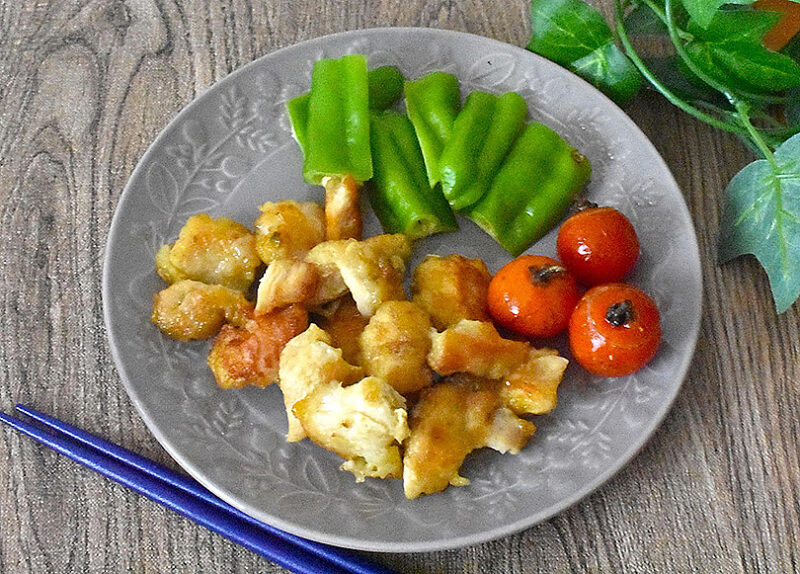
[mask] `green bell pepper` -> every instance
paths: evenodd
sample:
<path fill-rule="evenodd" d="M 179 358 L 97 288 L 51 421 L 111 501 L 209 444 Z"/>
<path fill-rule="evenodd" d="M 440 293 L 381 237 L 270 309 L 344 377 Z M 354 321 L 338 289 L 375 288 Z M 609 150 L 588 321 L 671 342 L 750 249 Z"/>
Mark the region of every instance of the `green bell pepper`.
<path fill-rule="evenodd" d="M 589 160 L 566 142 L 555 132 L 543 124 L 531 123 L 522 132 L 491 183 L 488 193 L 465 213 L 508 251 L 515 256 L 519 255 L 549 231 L 564 215 L 577 194 L 589 179 L 591 168 Z"/>
<path fill-rule="evenodd" d="M 322 59 L 315 62 L 312 72 L 312 86 L 309 98 L 303 174 L 306 181 L 311 184 L 319 185 L 324 177 L 339 177 L 350 175 L 358 182 L 364 182 L 372 177 L 372 163 L 370 151 L 368 90 L 366 57 L 362 55 L 346 55 L 339 59 Z"/>
<path fill-rule="evenodd" d="M 523 128 L 527 113 L 526 101 L 518 94 L 511 92 L 498 96 L 484 92 L 476 91 L 469 94 L 463 108 L 455 120 L 451 136 L 444 146 L 439 163 L 439 169 L 443 192 L 453 209 L 460 210 L 468 207 L 482 198 L 488 191 L 492 181 L 501 165 Z"/>
<path fill-rule="evenodd" d="M 406 109 L 415 131 L 421 148 L 430 185 L 434 186 L 439 180 L 439 160 L 444 146 L 451 136 L 454 121 L 459 112 L 461 100 L 458 81 L 455 76 L 442 72 L 432 72 L 418 79 L 405 82 Z"/>
<path fill-rule="evenodd" d="M 413 239 L 441 232 L 458 230 L 458 226 L 447 202 L 438 187 L 433 188 L 428 184 L 422 153 L 411 122 L 405 114 L 394 111 L 371 114 L 371 145 L 374 175 L 368 186 L 370 202 L 386 233 L 404 233 Z"/>
<path fill-rule="evenodd" d="M 369 109 L 374 110 L 384 110 L 394 105 L 403 93 L 403 76 L 396 66 L 382 66 L 368 71 L 367 75 L 369 100 Z M 294 136 L 302 152 L 305 153 L 310 98 L 312 94 L 308 92 L 286 101 L 286 107 L 292 128 Z"/>

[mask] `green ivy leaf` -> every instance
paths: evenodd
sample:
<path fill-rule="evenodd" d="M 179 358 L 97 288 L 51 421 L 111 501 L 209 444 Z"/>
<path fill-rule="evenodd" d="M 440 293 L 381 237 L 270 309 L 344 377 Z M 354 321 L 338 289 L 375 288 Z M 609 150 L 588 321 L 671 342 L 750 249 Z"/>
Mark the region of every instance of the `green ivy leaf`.
<path fill-rule="evenodd" d="M 636 95 L 642 84 L 642 79 L 638 71 L 632 63 L 616 45 L 610 42 L 568 65 L 569 69 L 596 86 L 619 105 L 624 106 Z"/>
<path fill-rule="evenodd" d="M 734 87 L 738 86 L 747 91 L 769 93 L 800 85 L 800 65 L 789 56 L 768 50 L 762 44 L 762 38 L 780 16 L 774 13 L 759 11 L 718 11 L 706 29 L 690 21 L 687 31 L 695 37 L 686 47 L 694 63 L 707 74 L 722 83 Z"/>
<path fill-rule="evenodd" d="M 532 0 L 530 5 L 531 11 L 532 36 L 527 48 L 532 51 L 561 65 L 566 66 L 612 41 L 612 33 L 602 15 L 592 7 L 580 0 Z"/>
<path fill-rule="evenodd" d="M 724 234 L 720 246 L 720 258 L 724 262 L 744 254 L 754 254 L 768 275 L 777 311 L 781 313 L 788 309 L 800 294 L 800 133 L 785 141 L 775 152 L 776 169 L 766 160 L 758 160 L 746 166 L 732 179 L 727 188 L 727 200 L 721 226 Z"/>
<path fill-rule="evenodd" d="M 755 0 L 683 0 L 684 5 L 692 20 L 704 28 L 708 26 L 721 7 L 726 4 L 736 4 L 745 5 L 752 4 Z"/>

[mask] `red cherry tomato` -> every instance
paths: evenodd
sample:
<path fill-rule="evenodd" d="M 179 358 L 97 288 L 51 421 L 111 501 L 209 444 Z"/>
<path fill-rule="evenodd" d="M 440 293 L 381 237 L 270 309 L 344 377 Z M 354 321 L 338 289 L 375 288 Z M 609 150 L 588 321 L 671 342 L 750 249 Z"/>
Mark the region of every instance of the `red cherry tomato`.
<path fill-rule="evenodd" d="M 655 355 L 661 340 L 660 316 L 654 301 L 638 288 L 623 283 L 614 283 L 595 287 L 587 291 L 578 303 L 569 321 L 569 341 L 573 356 L 584 368 L 596 375 L 611 377 L 628 375 L 640 369 Z"/>
<path fill-rule="evenodd" d="M 634 266 L 639 254 L 639 242 L 633 226 L 625 216 L 614 208 L 606 207 L 591 207 L 580 211 L 566 220 L 560 228 L 557 240 L 557 250 L 560 259 L 580 283 L 590 286 L 620 281 L 629 273 Z"/>
<path fill-rule="evenodd" d="M 489 284 L 487 300 L 490 314 L 497 323 L 517 333 L 530 337 L 550 337 L 560 333 L 566 329 L 571 314 L 579 298 L 579 292 L 577 284 L 566 268 L 557 261 L 548 257 L 532 255 L 522 255 L 501 268 Z"/>

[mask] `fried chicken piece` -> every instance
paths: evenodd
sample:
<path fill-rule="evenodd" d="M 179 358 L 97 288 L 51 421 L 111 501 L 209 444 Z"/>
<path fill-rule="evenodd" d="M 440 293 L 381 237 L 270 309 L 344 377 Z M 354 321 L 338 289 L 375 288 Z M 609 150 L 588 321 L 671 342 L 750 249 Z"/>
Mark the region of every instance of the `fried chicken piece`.
<path fill-rule="evenodd" d="M 156 257 L 156 271 L 168 284 L 183 279 L 190 279 L 210 284 L 218 284 L 242 291 L 246 291 L 254 280 L 256 269 L 262 264 L 255 249 L 255 238 L 246 227 L 226 217 L 214 219 L 204 213 L 190 217 L 179 233 L 177 241 L 171 246 L 162 246 Z"/>
<path fill-rule="evenodd" d="M 318 322 L 319 326 L 329 334 L 333 346 L 341 349 L 345 360 L 350 363 L 356 365 L 362 365 L 359 339 L 364 329 L 370 320 L 359 313 L 353 298 L 348 294 L 335 302 L 335 307 L 331 313 L 322 315 Z"/>
<path fill-rule="evenodd" d="M 363 377 L 363 370 L 359 367 L 353 366 L 343 359 L 341 350 L 332 346 L 331 336 L 313 323 L 306 330 L 287 343 L 280 356 L 279 384 L 282 391 L 287 414 L 288 424 L 287 442 L 301 441 L 307 435 L 300 422 L 293 413 L 293 408 L 298 401 L 304 398 L 318 386 L 333 382 L 354 383 Z"/>
<path fill-rule="evenodd" d="M 530 344 L 502 338 L 492 323 L 464 319 L 440 333 L 431 332 L 432 346 L 428 358 L 429 365 L 441 376 L 459 372 L 495 379 L 503 377 L 525 361 L 528 356 Z"/>
<path fill-rule="evenodd" d="M 360 343 L 362 362 L 367 374 L 383 378 L 398 392 L 405 395 L 431 385 L 433 378 L 433 373 L 427 363 L 427 356 L 431 346 L 430 334 L 431 324 L 428 314 L 416 304 L 408 301 L 387 301 L 380 306 L 370 320 L 360 337 Z"/>
<path fill-rule="evenodd" d="M 386 478 L 401 478 L 403 471 L 399 445 L 409 436 L 405 399 L 384 380 L 377 377 L 366 377 L 357 383 L 344 387 L 339 381 L 319 385 L 304 398 L 296 403 L 293 410 L 311 440 L 345 459 L 340 469 L 354 473 L 357 482 L 363 482 L 365 477 Z"/>
<path fill-rule="evenodd" d="M 312 249 L 305 260 L 317 265 L 321 280 L 317 295 L 312 301 L 316 304 L 321 304 L 339 297 L 349 289 L 361 314 L 370 318 L 381 303 L 390 300 L 405 300 L 405 294 L 402 283 L 406 263 L 411 255 L 412 245 L 411 240 L 403 234 L 382 234 L 360 241 L 354 239 L 326 241 Z"/>
<path fill-rule="evenodd" d="M 317 269 L 313 264 L 293 259 L 278 259 L 270 263 L 259 284 L 255 311 L 256 315 L 268 313 L 275 309 L 295 303 L 303 303 L 315 297 L 320 280 Z"/>
<path fill-rule="evenodd" d="M 481 321 L 489 321 L 487 302 L 487 293 L 491 276 L 484 262 L 480 259 L 469 259 L 457 254 L 446 256 L 429 255 L 414 269 L 412 287 L 413 300 L 430 314 L 433 325 L 439 330 L 452 326 L 462 319 Z"/>
<path fill-rule="evenodd" d="M 410 418 L 410 436 L 406 444 L 403 475 L 405 496 L 410 499 L 444 490 L 449 485 L 462 486 L 470 483 L 467 479 L 459 475 L 459 469 L 465 458 L 472 450 L 487 446 L 501 452 L 517 453 L 523 448 L 535 431 L 535 425 L 518 417 L 503 404 L 497 382 L 476 380 L 461 375 L 445 381 L 422 391 L 420 398 L 412 410 Z"/>
<path fill-rule="evenodd" d="M 325 218 L 326 236 L 328 240 L 347 239 L 353 238 L 360 241 L 362 234 L 362 221 L 360 205 L 360 191 L 353 177 L 349 175 L 342 178 L 326 177 L 321 180 L 325 190 Z"/>
<path fill-rule="evenodd" d="M 223 388 L 239 388 L 249 385 L 264 387 L 277 380 L 279 368 L 279 358 L 285 345 L 308 326 L 308 315 L 304 308 L 298 305 L 292 305 L 269 314 L 257 316 L 246 322 L 242 328 L 225 325 L 214 341 L 208 356 L 208 364 L 214 375 L 219 386 Z"/>
<path fill-rule="evenodd" d="M 209 338 L 215 335 L 226 322 L 242 325 L 246 322 L 253 310 L 252 305 L 240 291 L 219 285 L 212 285 L 190 280 L 181 280 L 155 294 L 151 320 L 165 334 L 179 340 L 184 341 Z"/>
<path fill-rule="evenodd" d="M 557 403 L 557 390 L 569 361 L 559 356 L 557 351 L 552 349 L 538 349 L 532 348 L 526 361 L 517 367 L 504 377 L 501 383 L 500 390 L 501 396 L 505 404 L 517 414 L 544 414 L 553 410 Z"/>
<path fill-rule="evenodd" d="M 267 202 L 259 207 L 261 213 L 254 222 L 257 253 L 263 262 L 268 264 L 278 259 L 301 258 L 312 248 L 325 240 L 325 217 L 322 207 L 314 202 L 299 202 L 288 200 L 275 203 Z"/>

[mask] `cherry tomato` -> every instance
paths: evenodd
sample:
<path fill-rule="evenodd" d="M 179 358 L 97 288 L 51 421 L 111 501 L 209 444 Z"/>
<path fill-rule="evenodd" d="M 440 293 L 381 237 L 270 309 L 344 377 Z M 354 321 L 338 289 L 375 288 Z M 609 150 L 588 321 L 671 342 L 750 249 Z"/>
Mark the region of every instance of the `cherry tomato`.
<path fill-rule="evenodd" d="M 660 316 L 654 301 L 637 287 L 620 283 L 613 283 L 592 288 L 583 295 L 569 321 L 569 341 L 573 356 L 584 368 L 594 374 L 609 377 L 624 376 L 639 370 L 655 355 L 661 340 Z"/>
<path fill-rule="evenodd" d="M 548 257 L 532 255 L 522 255 L 504 266 L 491 280 L 488 290 L 488 306 L 490 314 L 497 323 L 517 333 L 530 337 L 550 337 L 560 333 L 566 329 L 571 314 L 580 296 L 577 284 L 567 269 L 557 261 Z"/>
<path fill-rule="evenodd" d="M 639 254 L 639 242 L 633 226 L 625 216 L 614 208 L 606 207 L 590 207 L 580 211 L 566 220 L 560 228 L 557 240 L 557 250 L 560 259 L 580 283 L 590 286 L 619 281 L 627 275 L 635 264 Z"/>

